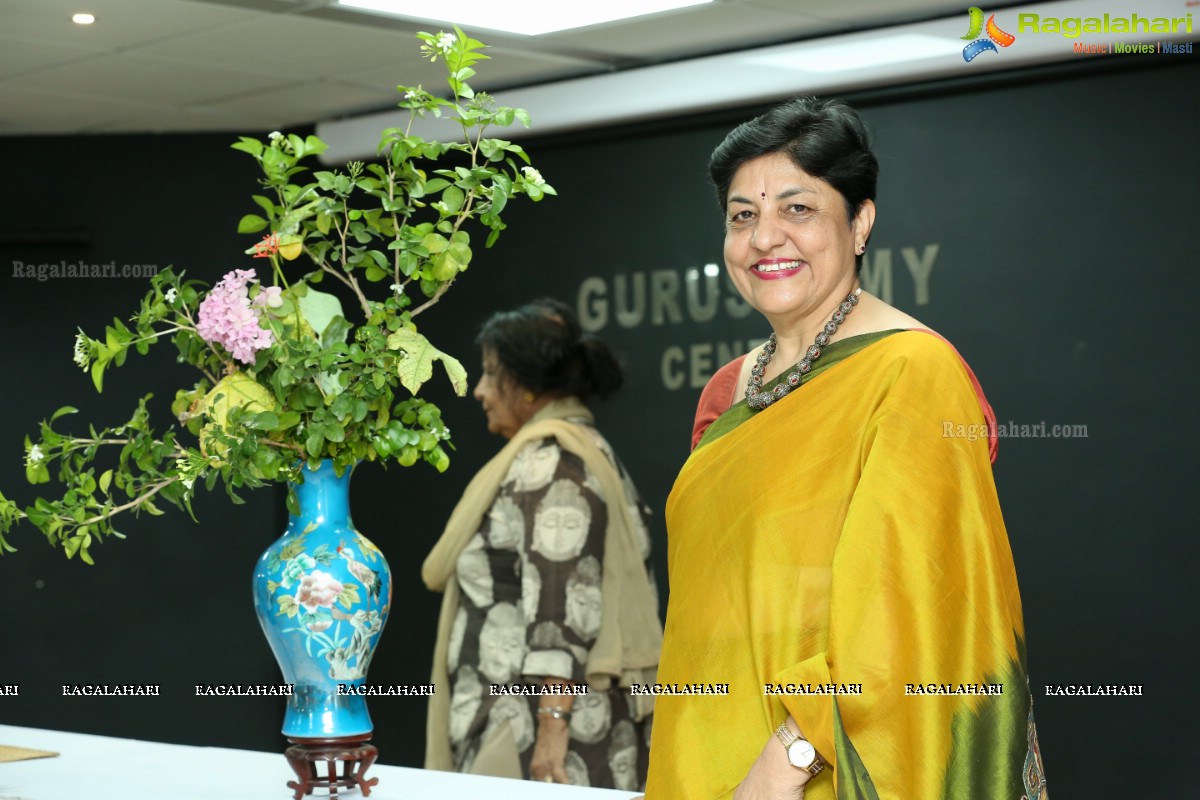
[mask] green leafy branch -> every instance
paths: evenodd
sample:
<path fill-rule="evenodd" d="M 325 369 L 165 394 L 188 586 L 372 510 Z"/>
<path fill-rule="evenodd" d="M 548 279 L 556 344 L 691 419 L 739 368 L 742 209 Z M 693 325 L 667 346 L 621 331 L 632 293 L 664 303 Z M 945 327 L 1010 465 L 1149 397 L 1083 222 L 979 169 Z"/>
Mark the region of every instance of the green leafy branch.
<path fill-rule="evenodd" d="M 382 131 L 375 163 L 350 162 L 344 169 L 311 171 L 305 161 L 327 150 L 320 137 L 273 133 L 264 140 L 241 136 L 232 147 L 253 157 L 261 168 L 263 193 L 251 197 L 258 211 L 242 216 L 237 230 L 263 237 L 246 252 L 269 261 L 272 287 L 242 279 L 240 300 L 255 317 L 253 356 L 226 351 L 221 334 L 202 335 L 203 304 L 214 290 L 169 268 L 155 276 L 136 313 L 126 320 L 114 318 L 100 339 L 78 332 L 74 359 L 101 392 L 109 368 L 122 366 L 131 349 L 144 356 L 157 341 L 172 340 L 180 361 L 198 369 L 200 380 L 178 391 L 170 407 L 179 425 L 157 435 L 150 427 L 145 397 L 127 424 L 79 436 L 59 432 L 54 425 L 74 408 L 64 407 L 42 424 L 39 441 L 26 440 L 26 477 L 34 486 L 57 478 L 65 491 L 57 501 L 40 497 L 24 509 L 0 493 L 0 554 L 14 549 L 5 535 L 25 520 L 68 554 L 91 564 L 90 546 L 109 536 L 121 536 L 113 521 L 126 513 L 160 514 L 164 501 L 190 513 L 196 482 L 211 490 L 221 480 L 233 502 L 242 502 L 234 490 L 302 480 L 301 465 L 331 459 L 338 474 L 365 460 L 410 466 L 422 460 L 443 472 L 449 465 L 450 435 L 438 408 L 418 396 L 439 361 L 457 395 L 467 393 L 467 370 L 418 331 L 415 318 L 438 302 L 473 261 L 472 230 L 487 230 L 485 247 L 491 247 L 505 227 L 501 214 L 513 198 L 523 195 L 535 202 L 555 193 L 518 144 L 484 135 L 490 127 L 530 123 L 524 110 L 498 106 L 488 94 L 470 88 L 485 46 L 456 27 L 453 33 L 418 33 L 422 54 L 446 65 L 449 94 L 440 98 L 420 87 L 400 86 L 400 107 L 411 112 L 408 126 Z M 411 133 L 414 119 L 452 115 L 463 131 L 463 141 L 431 142 Z M 328 277 L 352 294 L 361 316 L 351 323 L 336 296 L 316 289 Z M 291 264 L 302 256 L 312 265 L 299 275 Z M 297 513 L 295 492 L 289 490 L 288 509 Z"/>

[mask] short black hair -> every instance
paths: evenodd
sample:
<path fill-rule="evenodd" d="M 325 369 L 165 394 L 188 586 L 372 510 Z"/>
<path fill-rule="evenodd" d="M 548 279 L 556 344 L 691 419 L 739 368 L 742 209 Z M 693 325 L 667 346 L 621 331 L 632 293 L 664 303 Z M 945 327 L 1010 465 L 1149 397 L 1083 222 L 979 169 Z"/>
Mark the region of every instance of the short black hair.
<path fill-rule="evenodd" d="M 591 335 L 583 334 L 575 313 L 567 304 L 552 298 L 540 298 L 512 310 L 494 313 L 482 326 L 476 341 L 484 351 L 494 355 L 503 374 L 521 387 L 535 393 L 561 397 L 575 396 L 585 402 L 594 397 L 604 398 L 621 387 L 623 380 L 622 369 L 616 357 L 604 342 Z"/>
<path fill-rule="evenodd" d="M 865 202 L 876 198 L 878 162 L 871 148 L 869 135 L 861 116 L 842 100 L 804 96 L 792 99 L 734 128 L 714 150 L 710 158 L 709 171 L 721 208 L 725 208 L 730 185 L 738 169 L 747 162 L 764 155 L 784 153 L 803 171 L 826 182 L 841 194 L 845 202 L 848 221 L 852 221 Z"/>

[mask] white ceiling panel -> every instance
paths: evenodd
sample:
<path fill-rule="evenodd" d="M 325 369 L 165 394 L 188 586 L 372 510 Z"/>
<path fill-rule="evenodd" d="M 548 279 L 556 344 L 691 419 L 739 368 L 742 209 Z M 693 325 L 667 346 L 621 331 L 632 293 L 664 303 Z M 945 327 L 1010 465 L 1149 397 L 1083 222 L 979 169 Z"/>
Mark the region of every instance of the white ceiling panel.
<path fill-rule="evenodd" d="M 392 107 L 399 98 L 393 86 L 369 91 L 340 81 L 305 81 L 286 88 L 275 88 L 267 92 L 256 92 L 222 100 L 212 105 L 226 113 L 265 116 L 272 120 L 268 127 L 272 129 L 293 128 L 311 124 L 310 110 L 314 104 L 326 106 L 337 105 L 360 111 Z"/>
<path fill-rule="evenodd" d="M 237 24 L 191 34 L 139 48 L 139 54 L 163 60 L 198 65 L 220 64 L 227 65 L 250 63 L 256 72 L 282 79 L 318 79 L 369 68 L 396 58 L 395 54 L 407 51 L 415 58 L 418 42 L 412 35 L 388 29 L 371 28 L 296 16 L 262 14 Z"/>
<path fill-rule="evenodd" d="M 752 6 L 783 11 L 802 10 L 804 14 L 833 21 L 858 25 L 869 22 L 871 27 L 897 24 L 916 20 L 960 14 L 966 22 L 969 4 L 952 0 L 896 0 L 857 2 L 850 0 L 803 0 L 802 4 L 794 0 L 753 0 Z M 1011 5 L 1011 0 L 1006 0 L 1003 5 Z"/>
<path fill-rule="evenodd" d="M 219 62 L 203 67 L 142 57 L 131 52 L 96 57 L 41 71 L 28 76 L 21 82 L 25 87 L 53 92 L 77 92 L 128 100 L 179 106 L 247 91 L 261 90 L 276 84 L 278 78 L 257 70 L 245 71 L 219 66 Z"/>
<path fill-rule="evenodd" d="M 4 81 L 20 75 L 38 71 L 59 64 L 93 56 L 104 51 L 67 42 L 41 41 L 0 34 L 0 81 Z"/>
<path fill-rule="evenodd" d="M 395 107 L 397 84 L 419 84 L 436 93 L 445 91 L 444 70 L 420 58 L 415 30 L 439 31 L 445 24 L 394 19 L 349 11 L 328 0 L 0 0 L 0 134 L 229 130 L 260 131 L 340 119 Z M 535 37 L 468 31 L 488 44 L 495 60 L 481 64 L 473 88 L 500 93 L 608 76 L 621 77 L 624 97 L 636 102 L 649 86 L 631 70 L 668 68 L 680 91 L 703 80 L 705 58 L 839 36 L 845 32 L 881 29 L 915 20 L 942 18 L 956 29 L 967 18 L 962 0 L 717 0 L 712 4 L 637 19 Z M 1024 6 L 1002 3 L 1002 15 L 1045 6 L 1076 14 L 1082 0 Z M 84 8 L 98 18 L 91 27 L 72 24 L 70 15 Z M 1183 0 L 1144 0 L 1143 16 L 1156 8 L 1174 8 Z M 1016 66 L 1016 59 L 970 67 L 977 72 Z M 963 63 L 949 63 L 948 69 L 963 70 Z M 845 85 L 861 85 L 850 75 Z"/>
<path fill-rule="evenodd" d="M 653 63 L 774 42 L 804 38 L 830 32 L 838 28 L 838 24 L 809 15 L 807 3 L 790 2 L 783 10 L 736 3 L 719 3 L 630 21 L 552 35 L 551 39 L 562 44 L 601 50 Z"/>
<path fill-rule="evenodd" d="M 66 92 L 54 92 L 10 85 L 0 82 L 0 135 L 55 134 L 82 133 L 92 132 L 100 126 L 116 123 L 127 116 L 161 114 L 168 110 L 150 103 L 123 100 L 106 96 Z M 81 129 L 80 120 L 87 120 L 87 129 Z"/>
<path fill-rule="evenodd" d="M 475 90 L 492 90 L 496 88 L 536 84 L 547 81 L 547 75 L 553 75 L 555 80 L 606 71 L 595 62 L 552 54 L 516 50 L 509 47 L 489 47 L 485 52 L 491 59 L 477 64 L 478 77 L 468 81 Z M 397 99 L 394 93 L 396 85 L 419 85 L 435 94 L 447 91 L 446 74 L 443 66 L 418 57 L 414 46 L 409 54 L 398 51 L 389 59 L 381 59 L 371 68 L 341 73 L 342 80 L 361 85 L 380 87 L 390 91 L 384 102 L 391 105 Z"/>
<path fill-rule="evenodd" d="M 229 5 L 185 0 L 4 0 L 0 5 L 1 28 L 6 36 L 44 43 L 53 43 L 111 51 L 221 26 L 252 18 L 259 13 Z M 77 25 L 71 21 L 72 15 L 82 11 L 94 14 L 96 22 L 90 25 Z"/>

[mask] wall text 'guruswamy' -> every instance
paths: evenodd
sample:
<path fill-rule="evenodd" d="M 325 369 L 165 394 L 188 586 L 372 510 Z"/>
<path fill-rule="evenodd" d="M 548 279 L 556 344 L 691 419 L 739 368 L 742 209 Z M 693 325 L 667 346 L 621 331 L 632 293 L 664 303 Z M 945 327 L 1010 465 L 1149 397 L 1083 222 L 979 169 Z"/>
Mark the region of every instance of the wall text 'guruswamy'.
<path fill-rule="evenodd" d="M 577 313 L 584 331 L 595 333 L 613 325 L 625 329 L 703 324 L 720 317 L 736 320 L 748 318 L 755 312 L 742 298 L 719 265 L 710 263 L 700 268 L 650 270 L 587 277 L 580 283 L 576 298 Z M 671 390 L 702 388 L 714 371 L 729 361 L 761 344 L 762 339 L 676 343 L 665 346 L 659 354 L 660 373 L 664 388 Z M 930 304 L 930 276 L 939 251 L 939 244 L 932 243 L 919 247 L 899 247 L 899 259 L 894 259 L 894 249 L 888 248 L 874 249 L 865 254 L 860 278 L 863 289 L 889 303 L 893 302 L 895 262 L 902 262 L 913 282 L 915 302 L 918 306 Z"/>

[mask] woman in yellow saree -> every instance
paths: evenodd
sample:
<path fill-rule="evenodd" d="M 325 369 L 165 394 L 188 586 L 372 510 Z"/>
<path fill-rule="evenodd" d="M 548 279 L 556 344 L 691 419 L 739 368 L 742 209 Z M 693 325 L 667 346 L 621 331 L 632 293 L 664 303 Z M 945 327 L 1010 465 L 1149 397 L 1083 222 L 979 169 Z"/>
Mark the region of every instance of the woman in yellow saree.
<path fill-rule="evenodd" d="M 969 369 L 949 344 L 915 320 L 860 290 L 857 273 L 875 217 L 876 162 L 857 114 L 844 104 L 803 97 L 736 128 L 714 153 L 710 169 L 726 214 L 725 261 L 732 282 L 774 329 L 769 343 L 720 370 L 705 390 L 697 420 L 697 446 L 678 477 L 667 504 L 670 595 L 658 681 L 664 684 L 728 684 L 727 696 L 664 694 L 656 699 L 647 800 L 730 798 L 737 800 L 1043 800 L 1047 797 L 1026 674 L 1021 603 L 989 458 L 990 411 Z"/>

